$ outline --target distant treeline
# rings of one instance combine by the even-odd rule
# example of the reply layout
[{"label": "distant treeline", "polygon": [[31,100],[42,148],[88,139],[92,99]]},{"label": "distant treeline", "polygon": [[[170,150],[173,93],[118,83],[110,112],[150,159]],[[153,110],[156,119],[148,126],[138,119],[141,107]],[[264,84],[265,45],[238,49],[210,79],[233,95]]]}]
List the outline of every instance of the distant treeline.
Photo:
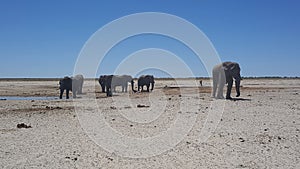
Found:
[{"label": "distant treeline", "polygon": [[299,79],[300,77],[296,76],[292,77],[284,76],[261,76],[257,77],[243,77],[243,79]]},{"label": "distant treeline", "polygon": [[[58,81],[62,78],[0,78],[0,81]],[[244,79],[299,79],[300,77],[296,76],[295,77],[291,77],[283,76],[284,77],[278,76],[263,76],[261,77],[241,77]],[[173,79],[182,80],[194,79],[199,80],[207,80],[211,78],[207,77],[195,77],[177,78],[165,78],[167,77],[159,78],[160,77],[154,79],[161,80],[175,80]],[[98,78],[85,78],[85,80],[98,80]],[[136,80],[137,80],[137,78],[133,78]]]}]

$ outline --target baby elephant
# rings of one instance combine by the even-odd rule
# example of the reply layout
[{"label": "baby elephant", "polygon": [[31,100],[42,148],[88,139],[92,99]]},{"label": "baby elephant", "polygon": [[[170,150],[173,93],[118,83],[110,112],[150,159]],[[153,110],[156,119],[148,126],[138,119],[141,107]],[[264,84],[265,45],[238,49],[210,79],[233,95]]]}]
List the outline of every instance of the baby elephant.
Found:
[{"label": "baby elephant", "polygon": [[240,95],[240,82],[242,78],[241,77],[240,73],[241,69],[238,63],[232,62],[224,62],[220,64],[215,66],[212,71],[213,79],[213,90],[212,97],[219,98],[217,99],[222,99],[224,98],[223,93],[223,89],[226,83],[227,85],[226,99],[232,99],[231,96],[231,91],[233,83],[233,78],[235,81],[236,93],[237,93],[236,97],[239,97]]},{"label": "baby elephant", "polygon": [[60,97],[59,97],[61,100],[64,92],[65,89],[66,91],[66,99],[69,99],[69,91],[72,91],[73,95],[73,98],[76,98],[76,94],[79,93],[79,95],[82,91],[83,80],[83,76],[81,75],[76,75],[75,77],[71,78],[67,76],[60,80],[59,82],[60,88],[59,86],[60,92]]}]

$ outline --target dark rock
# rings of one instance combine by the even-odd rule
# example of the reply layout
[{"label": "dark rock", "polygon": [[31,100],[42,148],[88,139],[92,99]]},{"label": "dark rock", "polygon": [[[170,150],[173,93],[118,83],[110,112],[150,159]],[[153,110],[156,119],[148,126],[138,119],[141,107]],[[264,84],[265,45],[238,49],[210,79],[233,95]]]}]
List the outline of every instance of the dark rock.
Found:
[{"label": "dark rock", "polygon": [[245,140],[244,139],[240,137],[240,139],[239,137],[240,142],[245,142]]},{"label": "dark rock", "polygon": [[27,125],[23,123],[19,123],[21,124],[17,124],[17,128],[33,128],[29,125]]},{"label": "dark rock", "polygon": [[138,104],[137,107],[140,108],[146,107],[150,107],[150,106]]}]

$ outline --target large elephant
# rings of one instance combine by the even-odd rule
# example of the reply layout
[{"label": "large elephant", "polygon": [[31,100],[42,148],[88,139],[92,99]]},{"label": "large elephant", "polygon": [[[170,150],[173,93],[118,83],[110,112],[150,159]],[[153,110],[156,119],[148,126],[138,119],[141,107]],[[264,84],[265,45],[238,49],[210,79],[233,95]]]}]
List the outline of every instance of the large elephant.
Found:
[{"label": "large elephant", "polygon": [[[150,85],[151,83],[151,92],[154,88],[154,84],[155,82],[154,80],[154,76],[152,75],[143,75],[139,77],[138,82],[138,90],[139,92],[141,87],[141,91],[145,91],[143,90],[143,86],[146,86],[147,88],[147,92],[149,92]],[[134,87],[132,83],[132,87],[134,90]]]},{"label": "large elephant", "polygon": [[115,93],[116,89],[116,86],[121,86],[122,88],[122,92],[127,92],[128,84],[130,82],[132,82],[133,78],[129,75],[114,75],[112,79],[112,84],[111,82],[112,88],[112,89]]},{"label": "large elephant", "polygon": [[72,91],[73,95],[73,98],[76,98],[76,94],[80,94],[82,91],[83,80],[83,76],[81,75],[76,75],[75,77],[71,77],[71,78],[67,76],[60,80],[59,82],[60,88],[59,86],[60,91],[60,95],[59,97],[61,100],[64,92],[64,90],[66,90],[66,99],[69,99],[69,91]]},{"label": "large elephant", "polygon": [[102,75],[100,76],[98,81],[101,87],[103,93],[105,93],[105,87],[106,83],[105,85],[106,77],[106,75]]},{"label": "large elephant", "polygon": [[[233,79],[235,79],[235,83],[236,91],[237,95],[235,96],[238,97],[240,96],[240,82],[242,78],[241,79],[240,70],[241,70],[239,64],[234,62],[224,62],[221,64],[219,64],[214,67],[212,71],[213,79],[213,90],[212,97],[220,99],[222,99],[224,98],[223,93],[223,89],[226,83],[227,85],[226,99],[232,99],[231,96],[231,91],[233,83]],[[217,96],[216,94],[217,92]]]},{"label": "large elephant", "polygon": [[105,87],[106,94],[109,98],[110,97],[112,96],[111,85],[112,80],[113,76],[114,75],[104,75],[104,80],[103,78]]},{"label": "large elephant", "polygon": [[[132,82],[131,83],[133,87],[133,78],[131,76],[127,75],[120,75],[122,76],[116,75],[101,75],[99,78],[99,83],[102,89],[102,92],[106,92],[108,97],[112,95],[112,89],[115,93],[116,89],[115,91],[116,86],[121,86],[122,88],[122,92],[127,92],[128,84],[128,82]],[[133,91],[135,90],[132,87]]]}]

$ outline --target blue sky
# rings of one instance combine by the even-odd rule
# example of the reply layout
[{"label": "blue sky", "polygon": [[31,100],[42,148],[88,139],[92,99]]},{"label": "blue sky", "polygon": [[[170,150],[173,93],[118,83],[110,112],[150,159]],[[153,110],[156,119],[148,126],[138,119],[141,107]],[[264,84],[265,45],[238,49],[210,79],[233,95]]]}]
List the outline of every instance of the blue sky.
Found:
[{"label": "blue sky", "polygon": [[[0,78],[7,77],[60,77],[72,74],[77,57],[83,46],[90,36],[100,28],[111,21],[130,14],[142,12],[160,12],[172,14],[187,20],[195,25],[207,35],[217,51],[222,61],[235,61],[241,64],[242,76],[300,76],[300,17],[300,1],[294,0],[200,0],[175,1],[167,0],[159,0],[143,1],[139,0],[117,1],[112,0],[106,1],[75,1],[57,0],[49,1],[27,0],[2,0],[0,7]],[[104,59],[98,70],[99,75],[112,73],[116,65],[131,52],[145,48],[161,48],[174,52],[187,62],[196,76],[208,76],[200,63],[188,59],[189,51],[177,42],[161,36],[151,35],[132,38],[117,46]]]}]

